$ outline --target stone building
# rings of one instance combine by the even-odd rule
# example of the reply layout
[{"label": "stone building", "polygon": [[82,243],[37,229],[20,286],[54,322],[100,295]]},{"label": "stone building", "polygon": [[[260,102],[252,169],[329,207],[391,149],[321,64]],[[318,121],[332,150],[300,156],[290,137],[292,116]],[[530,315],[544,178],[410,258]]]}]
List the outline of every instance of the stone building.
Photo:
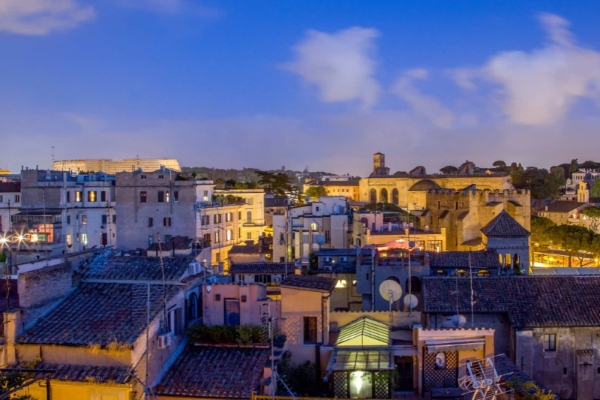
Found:
[{"label": "stone building", "polygon": [[0,236],[6,235],[7,233],[11,231],[11,215],[17,213],[21,205],[21,182],[0,182]]},{"label": "stone building", "polygon": [[465,279],[434,277],[423,277],[423,298],[424,328],[441,329],[465,327],[494,328],[495,354],[505,354],[528,375],[565,399],[595,399],[600,397],[600,382],[597,378],[600,365],[600,276],[496,276]]},{"label": "stone building", "polygon": [[241,241],[242,207],[246,204],[243,199],[234,202],[224,201],[213,201],[214,185],[212,181],[180,180],[177,173],[164,168],[153,172],[121,172],[116,175],[116,211],[120,222],[117,226],[119,239],[118,248],[128,250],[139,248],[144,249],[159,240],[163,243],[169,242],[174,236],[186,236],[193,239],[196,248],[202,252],[201,259],[210,260],[211,264],[224,263],[226,269],[229,248]]},{"label": "stone building", "polygon": [[130,159],[117,160],[107,159],[90,159],[68,160],[53,161],[53,169],[59,171],[70,171],[75,173],[102,172],[109,174],[114,174],[125,171],[134,171],[140,169],[145,172],[151,172],[159,169],[163,167],[177,172],[181,172],[181,168],[177,159],[147,159],[134,158]]}]

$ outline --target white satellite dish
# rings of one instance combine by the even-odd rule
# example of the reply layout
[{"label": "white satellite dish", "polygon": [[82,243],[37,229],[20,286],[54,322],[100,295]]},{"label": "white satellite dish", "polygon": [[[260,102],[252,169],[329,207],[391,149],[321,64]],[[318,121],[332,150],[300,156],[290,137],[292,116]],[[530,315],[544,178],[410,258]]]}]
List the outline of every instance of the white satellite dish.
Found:
[{"label": "white satellite dish", "polygon": [[399,283],[391,279],[387,279],[380,284],[379,289],[380,294],[385,300],[390,301],[395,301],[399,300],[402,294],[402,289]]},{"label": "white satellite dish", "polygon": [[418,299],[415,295],[409,294],[404,297],[404,305],[410,309],[414,309],[418,304]]},{"label": "white satellite dish", "polygon": [[465,316],[460,314],[459,314],[452,316],[451,320],[453,325],[456,327],[463,327],[466,323],[467,320]]}]

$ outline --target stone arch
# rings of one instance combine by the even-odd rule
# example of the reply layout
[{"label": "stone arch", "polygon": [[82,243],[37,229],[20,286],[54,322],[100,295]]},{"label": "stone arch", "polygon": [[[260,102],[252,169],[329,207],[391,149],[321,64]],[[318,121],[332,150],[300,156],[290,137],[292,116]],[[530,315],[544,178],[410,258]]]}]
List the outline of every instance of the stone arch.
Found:
[{"label": "stone arch", "polygon": [[459,270],[457,270],[456,274],[459,276],[469,276],[469,272],[465,271],[467,270],[461,269]]},{"label": "stone arch", "polygon": [[378,200],[382,203],[389,203],[388,192],[386,188],[382,188],[380,192],[380,200]]},{"label": "stone arch", "polygon": [[396,205],[400,204],[399,203],[399,193],[397,188],[394,188],[392,191],[392,203]]},{"label": "stone arch", "polygon": [[370,190],[370,193],[369,200],[371,204],[376,204],[377,202],[377,192],[374,188]]},{"label": "stone arch", "polygon": [[360,219],[360,221],[364,226],[368,226],[368,224],[369,220],[365,217],[364,217]]}]

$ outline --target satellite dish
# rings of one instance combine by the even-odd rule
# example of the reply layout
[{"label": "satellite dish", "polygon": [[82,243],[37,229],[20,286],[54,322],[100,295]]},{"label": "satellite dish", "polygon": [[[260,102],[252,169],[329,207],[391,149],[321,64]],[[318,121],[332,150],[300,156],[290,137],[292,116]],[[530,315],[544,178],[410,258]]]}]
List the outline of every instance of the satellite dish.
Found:
[{"label": "satellite dish", "polygon": [[415,295],[409,294],[404,297],[404,305],[410,309],[414,309],[418,304],[418,299]]},{"label": "satellite dish", "polygon": [[324,236],[322,235],[315,235],[315,242],[320,245],[324,245],[326,242],[326,240]]},{"label": "satellite dish", "polygon": [[210,292],[212,288],[212,287],[209,283],[206,287],[206,288],[207,293],[211,293]]},{"label": "satellite dish", "polygon": [[380,294],[385,300],[390,301],[395,301],[399,300],[402,294],[402,289],[399,283],[391,279],[387,279],[380,284],[379,289]]},{"label": "satellite dish", "polygon": [[467,320],[465,316],[463,315],[458,314],[453,316],[452,316],[451,320],[453,325],[456,327],[463,327],[466,323]]}]

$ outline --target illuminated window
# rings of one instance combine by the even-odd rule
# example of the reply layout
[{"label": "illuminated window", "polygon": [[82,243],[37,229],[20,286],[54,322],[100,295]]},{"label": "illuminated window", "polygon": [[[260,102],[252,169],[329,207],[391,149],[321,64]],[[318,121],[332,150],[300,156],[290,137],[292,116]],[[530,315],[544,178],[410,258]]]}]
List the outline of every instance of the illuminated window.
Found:
[{"label": "illuminated window", "polygon": [[233,240],[233,231],[230,229],[229,228],[226,232],[226,240],[229,241]]},{"label": "illuminated window", "polygon": [[96,202],[97,200],[97,192],[95,191],[89,191],[88,194],[88,201],[91,202]]},{"label": "illuminated window", "polygon": [[227,213],[226,214],[226,222],[231,222],[233,219],[233,213],[229,212]]},{"label": "illuminated window", "polygon": [[81,242],[84,246],[87,245],[88,242],[87,233],[82,233],[81,236]]},{"label": "illuminated window", "polygon": [[82,192],[80,191],[76,191],[75,194],[75,202],[82,202]]},{"label": "illuminated window", "polygon": [[347,281],[345,280],[338,280],[335,286],[337,288],[346,288],[347,286]]},{"label": "illuminated window", "polygon": [[318,229],[318,224],[315,222],[314,222],[310,224],[310,227],[311,231],[317,231]]},{"label": "illuminated window", "polygon": [[147,202],[147,192],[145,191],[141,191],[140,194],[140,202]]},{"label": "illuminated window", "polygon": [[82,225],[86,225],[87,223],[87,215],[82,215],[81,217],[81,221]]},{"label": "illuminated window", "polygon": [[170,193],[171,192],[167,191],[165,193],[165,202],[167,202],[167,204],[170,200]]}]

